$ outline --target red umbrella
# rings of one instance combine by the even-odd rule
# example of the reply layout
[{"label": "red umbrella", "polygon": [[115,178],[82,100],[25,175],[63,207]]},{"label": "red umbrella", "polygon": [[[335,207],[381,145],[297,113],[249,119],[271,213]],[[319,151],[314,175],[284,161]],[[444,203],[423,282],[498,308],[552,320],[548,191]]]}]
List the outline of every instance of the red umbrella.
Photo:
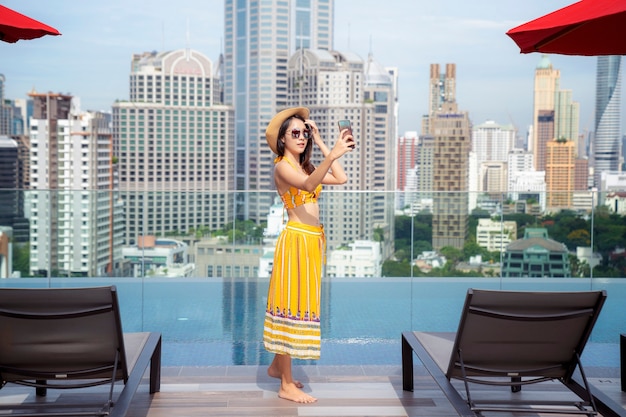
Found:
[{"label": "red umbrella", "polygon": [[626,0],[582,0],[531,21],[509,30],[506,34],[511,37],[521,49],[521,53],[537,52],[570,55],[583,55],[587,56],[608,55],[626,55]]},{"label": "red umbrella", "polygon": [[41,37],[45,35],[60,35],[58,30],[45,24],[17,12],[4,6],[0,5],[0,40],[11,43],[15,43],[19,40],[23,39],[27,40]]}]

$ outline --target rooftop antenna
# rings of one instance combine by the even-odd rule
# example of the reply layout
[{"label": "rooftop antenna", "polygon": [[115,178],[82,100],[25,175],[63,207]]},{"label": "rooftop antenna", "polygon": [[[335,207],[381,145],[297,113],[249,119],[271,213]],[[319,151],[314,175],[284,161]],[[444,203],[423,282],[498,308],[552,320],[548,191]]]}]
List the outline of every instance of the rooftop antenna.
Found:
[{"label": "rooftop antenna", "polygon": [[351,24],[352,23],[348,22],[348,33],[347,46],[347,50],[350,51],[350,45],[351,41],[350,36],[351,38]]}]

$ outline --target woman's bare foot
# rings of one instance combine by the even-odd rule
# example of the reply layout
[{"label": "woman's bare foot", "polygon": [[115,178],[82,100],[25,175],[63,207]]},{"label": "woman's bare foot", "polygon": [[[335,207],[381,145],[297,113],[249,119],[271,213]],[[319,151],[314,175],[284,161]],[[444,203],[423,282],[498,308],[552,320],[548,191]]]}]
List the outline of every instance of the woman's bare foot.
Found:
[{"label": "woman's bare foot", "polygon": [[[269,376],[274,378],[281,379],[281,375],[277,367],[273,362],[268,368],[267,372]],[[293,381],[293,382],[296,388],[303,388],[304,386],[300,381],[296,380]]]},{"label": "woman's bare foot", "polygon": [[289,384],[282,384],[277,395],[281,398],[299,403],[313,403],[317,401],[317,399],[307,394],[302,391],[293,383]]}]

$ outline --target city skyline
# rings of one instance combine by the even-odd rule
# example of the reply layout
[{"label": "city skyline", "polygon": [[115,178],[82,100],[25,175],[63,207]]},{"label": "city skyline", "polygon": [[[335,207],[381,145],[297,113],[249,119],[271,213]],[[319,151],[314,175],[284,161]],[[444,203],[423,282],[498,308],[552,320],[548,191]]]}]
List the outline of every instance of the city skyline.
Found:
[{"label": "city skyline", "polygon": [[[541,54],[521,55],[516,44],[505,35],[506,30],[567,4],[567,0],[554,1],[548,5],[538,0],[521,3],[491,0],[473,4],[450,0],[436,4],[396,1],[381,10],[374,0],[359,2],[334,0],[335,22],[334,50],[356,52],[364,61],[370,51],[383,66],[399,68],[399,136],[408,131],[420,131],[421,116],[427,112],[428,71],[430,63],[456,63],[458,70],[457,97],[460,109],[468,111],[474,125],[490,119],[502,124],[513,123],[524,136],[532,119],[532,86],[535,67],[541,60]],[[224,26],[223,1],[200,2],[191,0],[170,4],[166,2],[134,2],[132,6],[115,0],[106,4],[87,4],[71,8],[59,7],[58,3],[35,0],[27,3],[9,0],[3,4],[58,28],[63,35],[9,44],[0,43],[0,54],[4,57],[0,72],[6,76],[5,99],[25,98],[29,91],[70,93],[80,98],[83,109],[109,111],[115,99],[128,99],[128,63],[132,54],[156,50],[160,52],[188,47],[204,54],[216,63],[223,48]],[[553,65],[561,71],[561,88],[573,89],[573,100],[581,103],[580,131],[593,130],[594,118],[596,58],[549,55]],[[410,30],[410,37],[403,29]]]}]

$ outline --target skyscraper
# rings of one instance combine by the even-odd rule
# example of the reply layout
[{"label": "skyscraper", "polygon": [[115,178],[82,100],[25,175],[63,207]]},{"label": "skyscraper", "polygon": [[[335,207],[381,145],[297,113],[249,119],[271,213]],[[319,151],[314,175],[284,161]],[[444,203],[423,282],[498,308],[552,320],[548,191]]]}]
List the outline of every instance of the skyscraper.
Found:
[{"label": "skyscraper", "polygon": [[547,200],[547,205],[548,209],[556,210],[567,208],[571,208],[573,192],[575,187],[575,159],[576,146],[574,141],[565,139],[555,139],[547,142],[546,175],[546,183],[548,191]]},{"label": "skyscraper", "polygon": [[574,142],[576,152],[578,152],[579,132],[580,107],[578,102],[573,101],[572,96],[572,90],[558,90],[555,94],[555,115],[554,138],[559,139],[564,139]]},{"label": "skyscraper", "polygon": [[[288,106],[307,106],[311,111],[311,118],[316,121],[321,134],[329,146],[333,146],[338,134],[337,122],[342,119],[350,119],[357,144],[355,149],[340,160],[349,179],[346,185],[332,188],[347,191],[339,193],[325,193],[322,204],[329,205],[329,209],[322,212],[330,217],[324,218],[329,249],[358,240],[373,239],[375,230],[381,230],[387,244],[382,247],[384,255],[390,255],[393,232],[393,194],[386,192],[395,189],[395,172],[392,165],[395,160],[395,122],[396,83],[392,75],[369,55],[366,63],[357,54],[316,49],[299,51],[292,56],[288,64]],[[320,162],[320,153],[315,151],[315,165]],[[350,192],[350,190],[368,190],[368,193]]]},{"label": "skyscraper", "polygon": [[175,231],[185,233],[203,226],[215,231],[233,219],[228,191],[233,190],[233,109],[220,103],[220,86],[211,61],[205,55],[193,50],[182,49],[163,53],[151,52],[133,55],[130,78],[130,101],[117,101],[113,106],[114,145],[119,167],[120,188],[125,202],[127,244],[137,242],[140,235],[160,235]]},{"label": "skyscraper", "polygon": [[419,143],[419,139],[416,132],[406,132],[405,135],[398,138],[398,156],[396,172],[397,180],[396,189],[400,191],[404,191],[407,183],[406,179],[408,172],[414,170],[417,160],[418,147]]},{"label": "skyscraper", "polygon": [[472,131],[472,151],[476,153],[478,164],[489,161],[501,161],[506,162],[510,151],[514,149],[516,133],[514,125],[500,125],[492,121],[487,121],[479,125],[473,126]]},{"label": "skyscraper", "polygon": [[28,217],[36,220],[31,223],[31,269],[33,273],[51,276],[71,276],[94,277],[110,275],[120,268],[123,233],[123,214],[113,168],[112,135],[107,115],[99,112],[80,112],[71,96],[51,93],[44,94],[30,93],[35,105],[30,127],[31,149],[31,190],[27,205]]},{"label": "skyscraper", "polygon": [[447,63],[445,73],[440,73],[440,64],[430,64],[430,71],[428,97],[428,113],[422,117],[422,134],[431,134],[430,118],[433,114],[442,109],[444,103],[456,102],[456,64]]},{"label": "skyscraper", "polygon": [[621,171],[620,157],[621,143],[621,56],[599,56],[597,63],[596,95],[595,114],[595,136],[592,143],[592,149],[594,173],[594,185],[599,188],[601,183],[600,179],[603,171]]},{"label": "skyscraper", "polygon": [[17,140],[13,138],[0,135],[0,226],[6,226],[12,228],[12,242],[21,243],[29,243],[29,224],[24,215],[24,202],[27,185],[25,183],[25,177],[23,171],[28,165],[28,155],[24,155],[25,149],[23,141],[24,136],[19,136]]},{"label": "skyscraper", "polygon": [[560,71],[553,68],[552,64],[545,54],[535,69],[534,90],[533,121],[533,136],[528,149],[534,153],[535,170],[542,171],[545,169],[545,158],[546,148],[545,144],[554,137],[545,138],[541,136],[540,125],[545,122],[544,118],[540,114],[542,111],[544,116],[550,111],[554,112],[555,108],[555,101],[556,93],[559,89]]},{"label": "skyscraper", "polygon": [[430,121],[434,139],[433,182],[433,248],[438,250],[446,246],[462,249],[468,234],[468,222],[469,200],[468,192],[469,154],[471,150],[471,137],[469,116],[467,112],[459,111],[455,102],[446,104],[432,116]]},{"label": "skyscraper", "polygon": [[272,170],[272,153],[265,143],[265,128],[275,113],[288,106],[287,63],[291,55],[299,48],[332,50],[334,0],[322,0],[274,2],[261,3],[249,0],[237,1],[225,0],[224,102],[235,107],[234,139],[235,153],[234,163],[235,175],[235,189],[243,192],[236,194],[236,217],[260,221],[266,218],[274,196],[269,193],[255,193],[255,191],[273,189]]},{"label": "skyscraper", "polygon": [[536,145],[534,153],[535,167],[537,171],[546,171],[547,151],[547,144],[555,138],[554,134],[555,126],[555,111],[545,109],[538,111],[536,116],[534,133],[535,135],[535,143]]},{"label": "skyscraper", "polygon": [[422,135],[433,139],[427,141],[429,150],[423,155],[432,157],[431,165],[425,160],[420,160],[422,173],[432,172],[433,210],[433,248],[437,250],[448,245],[460,249],[464,246],[468,230],[469,194],[469,170],[471,146],[471,125],[468,113],[459,110],[456,101],[456,64],[447,64],[445,73],[439,73],[439,64],[431,64],[430,69],[428,114],[422,118]]}]

